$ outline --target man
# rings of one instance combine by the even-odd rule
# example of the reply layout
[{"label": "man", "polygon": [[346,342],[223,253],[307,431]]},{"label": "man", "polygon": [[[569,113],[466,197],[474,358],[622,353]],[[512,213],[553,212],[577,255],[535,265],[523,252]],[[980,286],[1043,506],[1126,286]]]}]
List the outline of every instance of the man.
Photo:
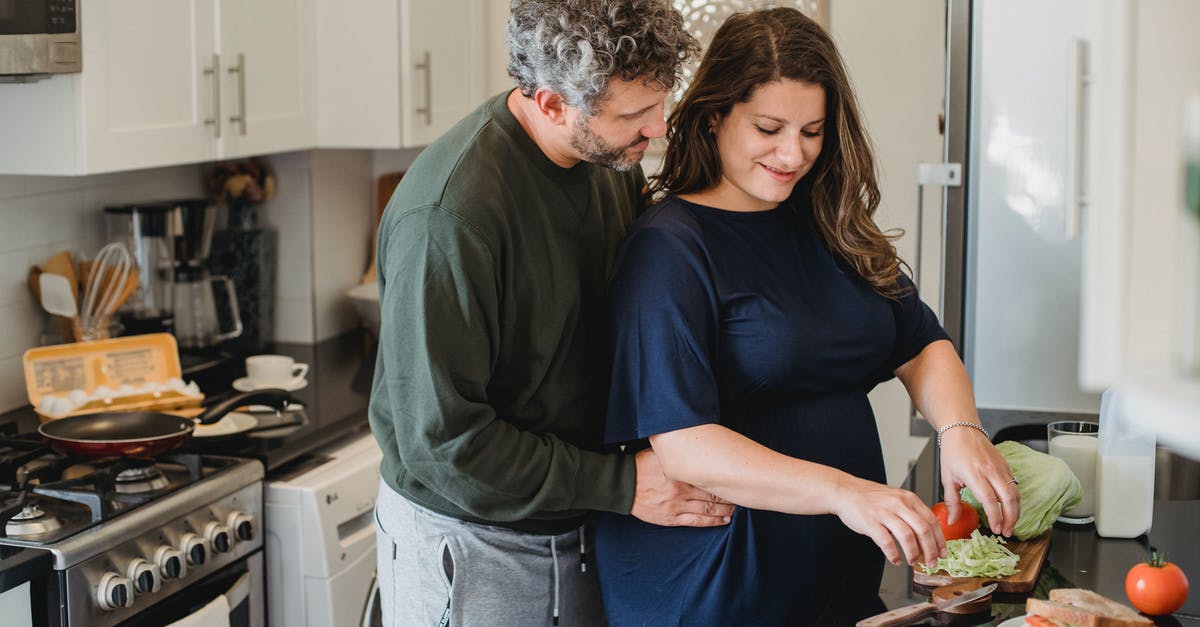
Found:
[{"label": "man", "polygon": [[604,622],[594,570],[587,565],[585,524],[588,509],[630,513],[655,525],[725,525],[733,508],[692,487],[667,480],[650,450],[631,457],[601,448],[609,365],[604,293],[611,255],[642,203],[644,180],[639,163],[650,139],[665,134],[663,105],[681,62],[698,48],[666,0],[515,0],[509,22],[510,72],[520,87],[491,99],[421,153],[392,197],[380,229],[378,252],[383,321],[369,420],[384,453],[379,501],[379,576],[386,623],[409,625],[596,625]]}]

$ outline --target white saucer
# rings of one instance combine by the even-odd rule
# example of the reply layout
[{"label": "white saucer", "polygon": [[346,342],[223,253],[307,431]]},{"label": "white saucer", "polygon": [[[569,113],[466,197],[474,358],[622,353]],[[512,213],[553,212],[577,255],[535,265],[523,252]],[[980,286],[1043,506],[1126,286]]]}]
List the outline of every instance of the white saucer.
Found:
[{"label": "white saucer", "polygon": [[1024,615],[1012,618],[1011,618],[997,625],[997,627],[1024,627],[1026,624],[1025,617],[1028,615]]},{"label": "white saucer", "polygon": [[286,386],[276,386],[258,387],[253,384],[248,377],[242,377],[237,379],[232,383],[232,387],[236,390],[242,392],[250,392],[262,389],[282,389],[286,391],[296,391],[304,388],[309,384],[306,378],[301,379]]}]

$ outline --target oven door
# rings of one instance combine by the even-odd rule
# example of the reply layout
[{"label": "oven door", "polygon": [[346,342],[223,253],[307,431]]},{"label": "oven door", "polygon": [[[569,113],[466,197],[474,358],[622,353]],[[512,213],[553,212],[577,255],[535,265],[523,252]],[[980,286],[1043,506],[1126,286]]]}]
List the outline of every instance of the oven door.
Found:
[{"label": "oven door", "polygon": [[[189,586],[166,600],[136,615],[121,625],[139,627],[158,627],[178,624],[178,627],[204,627],[208,625],[228,625],[232,627],[265,627],[263,565],[262,552],[258,551]],[[228,607],[228,618],[214,614],[218,608]]]}]

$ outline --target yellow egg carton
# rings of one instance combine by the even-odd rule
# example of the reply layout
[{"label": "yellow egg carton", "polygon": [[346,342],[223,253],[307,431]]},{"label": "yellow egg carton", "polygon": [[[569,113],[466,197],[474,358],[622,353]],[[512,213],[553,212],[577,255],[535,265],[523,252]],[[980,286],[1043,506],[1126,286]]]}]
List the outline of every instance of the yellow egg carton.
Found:
[{"label": "yellow egg carton", "polygon": [[166,332],[85,342],[79,342],[32,348],[24,352],[23,363],[27,392],[31,404],[43,422],[64,417],[101,412],[128,411],[161,411],[199,407],[204,398],[196,384],[183,382],[177,345],[174,337]]}]

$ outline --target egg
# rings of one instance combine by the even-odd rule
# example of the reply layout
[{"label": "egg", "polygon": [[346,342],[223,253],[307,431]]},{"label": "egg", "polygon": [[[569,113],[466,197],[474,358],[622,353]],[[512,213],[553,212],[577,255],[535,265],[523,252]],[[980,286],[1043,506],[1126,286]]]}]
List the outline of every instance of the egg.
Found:
[{"label": "egg", "polygon": [[56,399],[51,395],[44,395],[39,401],[37,409],[38,413],[45,414],[51,414],[53,411],[53,406]]},{"label": "egg", "polygon": [[106,385],[100,384],[92,391],[92,398],[99,399],[110,399],[114,394],[112,389]]},{"label": "egg", "polygon": [[115,395],[120,397],[132,395],[136,393],[135,389],[132,385],[126,384],[121,384],[116,390]]},{"label": "egg", "polygon": [[75,389],[68,393],[67,398],[73,406],[72,409],[86,403],[90,398],[88,394],[82,389]]},{"label": "egg", "polygon": [[67,414],[74,410],[76,406],[67,397],[56,397],[53,401],[49,414],[55,416],[62,416]]}]

